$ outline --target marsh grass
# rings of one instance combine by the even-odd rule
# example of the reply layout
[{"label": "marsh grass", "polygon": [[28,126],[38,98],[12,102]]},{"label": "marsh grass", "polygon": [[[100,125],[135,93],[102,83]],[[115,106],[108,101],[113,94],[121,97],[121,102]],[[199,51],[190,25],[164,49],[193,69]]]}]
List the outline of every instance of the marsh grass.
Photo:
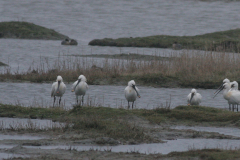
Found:
[{"label": "marsh grass", "polygon": [[130,110],[104,107],[84,106],[77,106],[70,110],[64,110],[61,108],[41,108],[25,107],[1,104],[0,111],[0,117],[12,117],[27,118],[32,117],[42,119],[52,119],[61,123],[66,124],[61,126],[51,126],[47,129],[45,128],[41,128],[30,122],[25,127],[20,124],[14,125],[9,130],[20,131],[38,132],[43,131],[53,131],[57,133],[67,132],[84,133],[88,135],[92,138],[100,136],[106,136],[126,142],[126,141],[135,143],[148,142],[154,142],[157,141],[147,134],[148,129],[141,126],[139,120],[144,121],[148,121],[154,124],[162,124],[196,125],[229,126],[233,126],[240,127],[240,113],[231,112],[226,110],[209,107],[199,106],[179,106],[173,109],[166,106],[161,108],[161,106],[152,110],[142,109],[136,109]]},{"label": "marsh grass", "polygon": [[172,152],[165,156],[168,157],[173,157],[184,158],[188,159],[188,157],[194,158],[192,157],[197,157],[204,160],[227,160],[238,159],[240,156],[240,150],[236,148],[237,149],[218,149],[220,148],[212,149],[195,149],[193,148],[186,152]]},{"label": "marsh grass", "polygon": [[0,76],[0,80],[4,81],[10,79],[20,81],[43,82],[50,82],[55,81],[57,75],[61,75],[64,79],[65,82],[71,82],[75,81],[79,74],[84,74],[88,80],[88,84],[126,84],[130,79],[134,79],[139,85],[148,85],[168,87],[185,87],[208,88],[216,88],[221,82],[226,77],[232,80],[240,81],[238,76],[240,71],[240,55],[228,53],[203,52],[192,52],[187,50],[177,55],[171,54],[170,57],[171,61],[162,59],[158,59],[149,61],[130,59],[126,60],[120,59],[112,59],[106,58],[99,62],[85,57],[79,57],[59,56],[55,63],[51,64],[45,59],[40,59],[40,66],[31,66],[28,71],[20,73],[18,72],[13,73],[7,69]]}]

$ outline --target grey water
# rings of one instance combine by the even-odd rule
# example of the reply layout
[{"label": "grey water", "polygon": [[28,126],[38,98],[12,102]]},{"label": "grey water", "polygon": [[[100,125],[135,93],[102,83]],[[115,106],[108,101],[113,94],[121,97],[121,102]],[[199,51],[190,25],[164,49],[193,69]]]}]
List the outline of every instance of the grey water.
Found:
[{"label": "grey water", "polygon": [[60,41],[44,40],[29,40],[7,39],[0,39],[1,46],[0,51],[0,60],[5,63],[9,64],[13,72],[26,71],[31,64],[39,65],[39,61],[40,57],[49,61],[52,64],[59,54],[107,54],[132,53],[136,53],[149,55],[154,54],[165,55],[178,53],[178,51],[174,51],[170,49],[142,48],[130,47],[128,48],[88,46],[87,43],[93,39],[103,38],[136,37],[156,35],[175,35],[180,36],[201,34],[238,28],[240,24],[239,10],[240,2],[231,1],[231,2],[218,1],[210,2],[191,0],[169,0],[129,1],[125,0],[119,1],[114,0],[110,1],[101,0],[97,1],[71,0],[55,0],[49,1],[45,0],[41,1],[35,0],[30,1],[25,0],[21,1],[7,0],[2,0],[0,3],[0,21],[25,21],[53,29],[59,32],[77,40],[79,42],[79,46],[61,46]]},{"label": "grey water", "polygon": [[129,145],[107,146],[78,146],[80,145],[72,146],[63,145],[49,146],[41,146],[37,147],[33,146],[25,146],[23,147],[29,148],[50,149],[69,149],[70,147],[79,151],[83,151],[94,150],[103,151],[122,152],[137,152],[145,154],[155,154],[159,153],[163,154],[167,154],[175,151],[180,152],[187,151],[193,149],[206,149],[217,148],[226,150],[233,149],[239,149],[240,145],[240,140],[230,140],[220,139],[222,140],[214,139],[178,139],[176,140],[171,140],[164,143],[143,144],[137,145]]},{"label": "grey water", "polygon": [[[14,83],[0,82],[0,90],[5,91],[0,93],[0,103],[17,105],[29,106],[44,107],[49,106],[49,107],[53,106],[53,99],[50,95],[51,91],[51,84],[47,83]],[[159,88],[140,86],[136,86],[139,88],[141,97],[137,99],[135,103],[134,108],[139,108],[152,109],[158,107],[165,107],[169,105],[173,108],[180,105],[187,105],[187,95],[190,93],[191,89],[179,88]],[[89,85],[89,88],[84,98],[84,104],[90,104],[90,103],[94,106],[100,106],[116,108],[127,108],[127,102],[124,96],[124,90],[126,86],[96,85]],[[221,94],[217,95],[214,99],[212,98],[215,91],[214,89],[196,89],[202,96],[202,101],[201,105],[206,106],[219,108],[226,109],[228,108],[228,104]],[[67,89],[63,96],[61,105],[67,109],[71,109],[76,103],[76,99],[75,94],[71,92],[72,84],[66,84]]]}]

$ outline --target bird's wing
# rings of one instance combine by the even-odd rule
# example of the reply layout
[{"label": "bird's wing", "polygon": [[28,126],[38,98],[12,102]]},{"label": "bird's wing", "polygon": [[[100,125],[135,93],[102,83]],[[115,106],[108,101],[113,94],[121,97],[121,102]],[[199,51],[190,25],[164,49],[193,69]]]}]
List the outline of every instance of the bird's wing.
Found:
[{"label": "bird's wing", "polygon": [[58,82],[54,82],[52,85],[51,93],[51,97],[53,97],[55,92],[55,84]]},{"label": "bird's wing", "polygon": [[72,88],[73,90],[76,85],[78,81],[76,81],[72,84]]},{"label": "bird's wing", "polygon": [[66,90],[66,86],[62,81],[63,88],[62,86],[63,91],[63,95],[64,94]]},{"label": "bird's wing", "polygon": [[191,94],[190,92],[189,95],[187,97],[187,102],[189,103],[190,102]]},{"label": "bird's wing", "polygon": [[235,104],[240,104],[240,92],[235,90],[231,91],[232,92],[232,96],[228,99],[231,100],[233,102],[237,103]]},{"label": "bird's wing", "polygon": [[197,93],[197,94],[199,101],[200,103],[202,99],[202,97],[200,93]]},{"label": "bird's wing", "polygon": [[126,97],[127,92],[128,88],[127,86],[124,91],[125,97]]}]

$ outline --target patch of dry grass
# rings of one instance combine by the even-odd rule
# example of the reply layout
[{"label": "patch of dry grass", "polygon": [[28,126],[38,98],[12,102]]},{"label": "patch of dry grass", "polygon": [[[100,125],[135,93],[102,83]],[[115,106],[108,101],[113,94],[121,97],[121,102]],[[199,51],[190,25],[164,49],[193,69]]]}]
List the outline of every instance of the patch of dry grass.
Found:
[{"label": "patch of dry grass", "polygon": [[145,85],[166,86],[185,87],[189,86],[199,88],[213,88],[218,86],[225,77],[230,78],[228,79],[239,81],[240,67],[240,55],[236,54],[207,52],[203,53],[197,52],[184,51],[178,56],[173,54],[169,58],[173,60],[159,59],[148,61],[137,61],[133,59],[124,60],[122,59],[110,59],[106,58],[100,62],[97,62],[90,58],[78,57],[61,56],[56,60],[54,64],[49,64],[48,61],[42,61],[40,66],[31,66],[28,71],[20,73],[11,73],[11,71],[7,69],[0,76],[2,81],[11,79],[16,80],[37,82],[50,81],[55,81],[57,75],[62,75],[65,82],[70,82],[75,81],[79,74],[84,74],[87,78],[89,84],[124,84],[131,79],[134,79],[138,84]]}]

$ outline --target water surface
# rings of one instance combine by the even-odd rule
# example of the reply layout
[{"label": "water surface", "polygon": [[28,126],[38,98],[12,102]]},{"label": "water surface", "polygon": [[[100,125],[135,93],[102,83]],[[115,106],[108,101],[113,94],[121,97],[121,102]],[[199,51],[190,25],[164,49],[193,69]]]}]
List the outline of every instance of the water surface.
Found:
[{"label": "water surface", "polygon": [[[1,98],[0,103],[11,104],[19,104],[25,106],[41,106],[45,107],[49,106],[53,106],[53,99],[50,95],[51,91],[51,84],[47,83],[14,83],[0,82],[0,90],[5,91],[0,93]],[[166,107],[170,103],[171,108],[181,105],[187,105],[187,95],[190,93],[191,89],[177,88],[158,88],[139,86],[141,98],[138,98],[135,103],[135,108],[143,108],[150,109],[158,107]],[[95,106],[102,106],[116,108],[127,108],[127,102],[124,96],[124,90],[126,86],[97,85],[89,85],[89,89],[86,94],[84,100],[86,104],[91,104]],[[197,91],[203,96],[201,106],[207,106],[226,109],[228,108],[228,104],[221,94],[217,95],[213,100],[212,96],[216,89],[198,89]],[[75,94],[71,92],[72,84],[66,84],[67,88],[65,93],[62,98],[62,104],[67,108],[72,108],[72,106],[76,104],[76,99]]]}]

